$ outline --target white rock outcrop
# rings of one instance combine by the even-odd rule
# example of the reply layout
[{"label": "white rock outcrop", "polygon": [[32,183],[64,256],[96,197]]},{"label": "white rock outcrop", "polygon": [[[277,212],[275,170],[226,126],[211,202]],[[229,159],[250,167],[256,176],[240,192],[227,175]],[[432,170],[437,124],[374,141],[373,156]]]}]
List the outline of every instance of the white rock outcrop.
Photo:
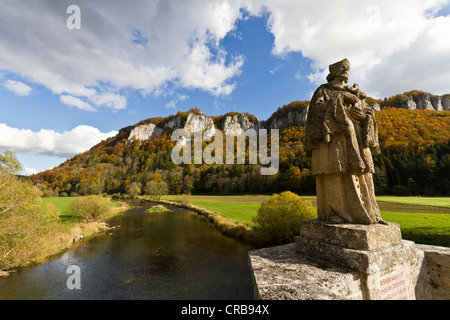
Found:
[{"label": "white rock outcrop", "polygon": [[164,130],[155,125],[151,123],[148,124],[142,125],[141,125],[134,128],[131,132],[128,138],[129,142],[131,140],[140,140],[142,141],[151,140],[155,137],[163,132]]},{"label": "white rock outcrop", "polygon": [[274,119],[268,124],[270,129],[278,129],[283,126],[287,126],[291,124],[293,124],[298,121],[299,122],[304,126],[306,125],[306,121],[309,108],[309,106],[300,111],[289,111],[286,116],[280,118],[276,118]]},{"label": "white rock outcrop", "polygon": [[414,101],[412,96],[410,95],[408,95],[403,103],[401,104],[401,108],[409,110],[415,110],[417,109],[417,105]]},{"label": "white rock outcrop", "polygon": [[374,102],[372,106],[371,104],[371,108],[375,111],[381,111],[381,107],[380,104],[375,102],[375,104]]},{"label": "white rock outcrop", "polygon": [[231,116],[226,116],[222,124],[222,129],[226,135],[240,135],[244,134],[247,130],[252,129],[256,130],[257,133],[262,127],[260,120],[258,118],[255,122],[251,122],[245,114],[238,114]]},{"label": "white rock outcrop", "polygon": [[417,106],[417,109],[422,110],[435,110],[435,109],[432,104],[430,96],[428,93],[423,93],[418,97],[418,101],[416,102]]},{"label": "white rock outcrop", "polygon": [[187,132],[192,134],[200,131],[204,131],[204,138],[208,139],[212,137],[215,133],[215,127],[212,119],[201,113],[189,112],[184,128]]}]

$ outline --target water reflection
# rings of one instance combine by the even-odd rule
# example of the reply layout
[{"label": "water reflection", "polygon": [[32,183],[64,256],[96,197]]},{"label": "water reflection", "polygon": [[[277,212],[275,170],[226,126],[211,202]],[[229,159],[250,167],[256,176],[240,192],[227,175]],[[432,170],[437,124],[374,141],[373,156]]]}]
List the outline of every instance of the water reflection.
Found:
[{"label": "water reflection", "polygon": [[[157,213],[145,213],[148,203],[134,205],[147,205],[132,209],[111,219],[108,224],[119,227],[105,234],[93,237],[78,244],[63,254],[47,263],[24,269],[0,281],[0,299],[252,299],[252,282],[248,262],[247,253],[251,248],[221,234],[202,218],[186,210],[175,208],[171,212]],[[66,282],[69,275],[66,271],[69,265],[78,265],[81,270],[81,290],[67,290]]]}]

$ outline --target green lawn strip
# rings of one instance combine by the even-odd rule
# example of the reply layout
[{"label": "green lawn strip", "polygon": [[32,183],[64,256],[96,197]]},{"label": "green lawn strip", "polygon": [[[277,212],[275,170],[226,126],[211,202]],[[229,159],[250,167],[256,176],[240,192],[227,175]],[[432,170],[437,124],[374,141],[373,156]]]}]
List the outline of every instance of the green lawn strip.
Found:
[{"label": "green lawn strip", "polygon": [[377,201],[382,202],[389,202],[407,204],[432,206],[437,207],[450,208],[450,197],[408,197],[388,196],[377,196]]},{"label": "green lawn strip", "polygon": [[72,202],[77,198],[75,197],[43,197],[42,199],[44,204],[48,202],[52,202],[60,211],[60,218],[62,222],[70,222],[72,216],[68,215],[68,208]]},{"label": "green lawn strip", "polygon": [[192,199],[191,204],[213,211],[217,212],[226,217],[242,223],[253,224],[252,218],[257,212],[261,204],[257,202],[243,202],[221,201],[200,200]]},{"label": "green lawn strip", "polygon": [[381,214],[384,220],[397,223],[401,226],[402,235],[403,239],[413,241],[422,244],[428,244],[447,247],[450,247],[450,216],[447,214],[423,213],[395,212],[381,211]]}]

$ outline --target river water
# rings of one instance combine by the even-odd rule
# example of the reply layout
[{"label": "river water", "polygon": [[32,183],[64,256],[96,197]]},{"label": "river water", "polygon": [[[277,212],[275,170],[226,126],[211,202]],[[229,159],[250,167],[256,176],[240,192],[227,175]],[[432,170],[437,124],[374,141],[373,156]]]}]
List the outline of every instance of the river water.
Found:
[{"label": "river water", "polygon": [[[0,278],[0,299],[36,299],[40,300],[81,299],[175,299],[180,300],[191,299],[195,300],[208,299],[230,300],[237,299],[253,299],[253,289],[252,278],[248,262],[248,252],[252,248],[233,239],[224,236],[202,218],[190,211],[171,207],[171,212],[151,213],[144,213],[151,204],[142,202],[132,209],[109,220],[108,224],[117,228],[88,238],[76,244],[65,252],[42,264],[25,268],[5,278]],[[69,289],[66,282],[73,273],[66,273],[71,265],[79,266],[81,289]]]}]

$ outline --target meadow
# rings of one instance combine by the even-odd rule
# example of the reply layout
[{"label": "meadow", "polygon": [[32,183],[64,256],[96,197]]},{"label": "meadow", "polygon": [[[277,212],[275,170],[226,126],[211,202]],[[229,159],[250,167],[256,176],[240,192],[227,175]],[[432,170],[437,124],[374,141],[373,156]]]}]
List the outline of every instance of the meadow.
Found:
[{"label": "meadow", "polygon": [[[401,227],[403,239],[414,241],[417,243],[450,247],[450,198],[432,198],[410,197],[379,196],[377,199],[381,212],[382,218],[386,221],[398,223]],[[254,225],[252,219],[256,214],[262,202],[270,197],[266,195],[220,196],[198,195],[192,195],[190,202],[191,204],[213,211],[217,212],[226,217],[250,226]],[[316,209],[316,197],[306,195],[303,199],[311,202]],[[180,196],[163,196],[163,199],[175,201],[179,200]]]}]

